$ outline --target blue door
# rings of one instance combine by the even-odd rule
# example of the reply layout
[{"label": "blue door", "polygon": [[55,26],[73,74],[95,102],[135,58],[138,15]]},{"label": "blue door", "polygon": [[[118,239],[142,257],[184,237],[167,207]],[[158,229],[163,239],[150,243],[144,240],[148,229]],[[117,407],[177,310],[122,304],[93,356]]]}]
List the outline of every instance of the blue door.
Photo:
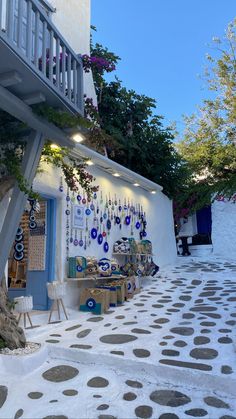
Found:
[{"label": "blue door", "polygon": [[[49,306],[49,303],[47,295],[47,288],[46,286],[47,282],[53,281],[54,277],[55,252],[56,230],[56,201],[53,199],[45,199],[46,217],[46,225],[45,234],[46,234],[44,246],[45,246],[45,252],[44,267],[41,267],[40,270],[31,270],[30,263],[28,266],[26,288],[26,295],[33,295],[34,309],[43,310],[47,310]],[[36,240],[36,252],[37,250],[37,237]],[[39,251],[42,244],[39,243]]]}]

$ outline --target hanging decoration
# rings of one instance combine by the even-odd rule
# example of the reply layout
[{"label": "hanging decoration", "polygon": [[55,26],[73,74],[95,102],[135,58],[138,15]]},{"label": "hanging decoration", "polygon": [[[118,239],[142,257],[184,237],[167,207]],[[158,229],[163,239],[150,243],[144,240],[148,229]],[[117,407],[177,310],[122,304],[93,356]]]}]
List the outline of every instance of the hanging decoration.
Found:
[{"label": "hanging decoration", "polygon": [[[147,238],[147,226],[146,215],[140,203],[136,203],[128,197],[124,197],[124,199],[118,198],[116,194],[113,195],[109,192],[104,195],[102,189],[97,193],[93,193],[92,197],[87,196],[83,190],[81,190],[76,196],[73,192],[71,198],[68,191],[66,197],[66,207],[65,211],[66,219],[66,242],[67,258],[69,255],[69,249],[70,245],[79,246],[86,251],[93,242],[99,246],[103,245],[103,250],[106,254],[109,250],[109,237],[113,229],[116,229],[129,231],[131,237],[138,234],[140,239]],[[36,222],[33,218],[31,222]]]},{"label": "hanging decoration", "polygon": [[14,252],[13,256],[16,261],[22,261],[24,257],[24,247],[23,240],[24,238],[22,226],[17,229],[17,232],[15,238]]}]

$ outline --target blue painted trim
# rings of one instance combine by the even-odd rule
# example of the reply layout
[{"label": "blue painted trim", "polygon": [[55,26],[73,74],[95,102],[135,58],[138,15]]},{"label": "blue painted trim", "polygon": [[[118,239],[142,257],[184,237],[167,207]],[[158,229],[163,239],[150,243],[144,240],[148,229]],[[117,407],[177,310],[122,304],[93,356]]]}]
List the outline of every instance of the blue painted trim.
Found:
[{"label": "blue painted trim", "polygon": [[[48,282],[52,282],[55,278],[55,274],[56,252],[56,228],[57,222],[56,218],[57,214],[57,202],[56,198],[48,197],[46,197],[48,201],[48,218],[47,216],[48,228],[49,239],[48,246]],[[47,302],[47,308],[48,310],[51,306],[51,301],[48,297]]]}]

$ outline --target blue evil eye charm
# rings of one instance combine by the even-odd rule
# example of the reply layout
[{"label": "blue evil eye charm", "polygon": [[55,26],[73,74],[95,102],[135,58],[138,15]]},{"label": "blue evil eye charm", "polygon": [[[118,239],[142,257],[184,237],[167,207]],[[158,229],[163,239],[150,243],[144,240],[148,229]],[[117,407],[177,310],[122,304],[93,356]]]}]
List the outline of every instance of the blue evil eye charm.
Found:
[{"label": "blue evil eye charm", "polygon": [[94,193],[93,196],[94,199],[97,199],[97,193]]},{"label": "blue evil eye charm", "polygon": [[74,242],[74,246],[78,246],[79,243],[77,239],[75,239]]},{"label": "blue evil eye charm", "polygon": [[103,219],[106,220],[107,218],[107,213],[104,213],[103,215]]},{"label": "blue evil eye charm", "polygon": [[131,220],[130,217],[131,216],[126,216],[125,219],[125,224],[128,225],[129,225]]},{"label": "blue evil eye charm", "polygon": [[85,212],[88,217],[91,213],[91,211],[88,207]]},{"label": "blue evil eye charm", "polygon": [[121,218],[117,216],[115,219],[116,224],[118,224],[119,225],[121,221],[120,219]]},{"label": "blue evil eye charm", "polygon": [[70,210],[68,209],[65,211],[66,215],[70,215]]},{"label": "blue evil eye charm", "polygon": [[95,210],[95,208],[94,204],[91,204],[90,206],[90,210],[93,211]]},{"label": "blue evil eye charm", "polygon": [[68,194],[66,197],[66,201],[69,202],[70,200],[70,196]]},{"label": "blue evil eye charm", "polygon": [[77,195],[77,200],[80,202],[82,199],[81,195]]},{"label": "blue evil eye charm", "polygon": [[103,241],[103,235],[100,233],[98,236],[97,240],[99,245],[101,245]]},{"label": "blue evil eye charm", "polygon": [[77,265],[76,269],[78,273],[79,272],[82,272],[83,269],[81,265]]},{"label": "blue evil eye charm", "polygon": [[127,205],[124,205],[124,210],[127,210],[128,209]]},{"label": "blue evil eye charm", "polygon": [[70,238],[70,243],[73,243],[73,237]]},{"label": "blue evil eye charm", "polygon": [[141,225],[140,222],[137,221],[136,224],[136,229],[140,229]]},{"label": "blue evil eye charm", "polygon": [[87,305],[88,309],[93,310],[96,308],[96,301],[94,299],[90,298],[86,301],[86,307]]},{"label": "blue evil eye charm", "polygon": [[60,186],[59,189],[60,192],[63,192],[63,186]]},{"label": "blue evil eye charm", "polygon": [[144,229],[143,233],[143,237],[146,237],[147,235],[147,233]]},{"label": "blue evil eye charm", "polygon": [[108,230],[112,229],[111,228],[111,222],[108,218],[106,225]]},{"label": "blue evil eye charm", "polygon": [[91,233],[91,237],[92,239],[96,239],[97,237],[97,229],[96,228],[92,228]]},{"label": "blue evil eye charm", "polygon": [[122,206],[120,206],[118,207],[119,211],[122,211]]},{"label": "blue evil eye charm", "polygon": [[20,227],[18,227],[16,234],[16,235],[20,235],[19,236],[23,234],[23,229]]},{"label": "blue evil eye charm", "polygon": [[104,252],[107,253],[109,249],[109,245],[106,241],[103,246]]},{"label": "blue evil eye charm", "polygon": [[83,198],[82,201],[83,204],[86,204],[86,198]]},{"label": "blue evil eye charm", "polygon": [[79,246],[82,247],[84,243],[82,239],[80,240],[79,241]]}]

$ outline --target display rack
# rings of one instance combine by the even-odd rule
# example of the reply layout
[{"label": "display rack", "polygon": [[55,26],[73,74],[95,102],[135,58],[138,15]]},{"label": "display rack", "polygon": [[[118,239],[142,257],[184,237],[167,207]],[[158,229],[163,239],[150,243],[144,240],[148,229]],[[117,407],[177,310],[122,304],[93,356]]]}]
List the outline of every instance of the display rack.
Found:
[{"label": "display rack", "polygon": [[65,281],[70,282],[79,282],[94,281],[108,279],[106,280],[124,279],[127,277],[123,275],[114,275],[112,276],[102,276],[104,277],[98,276],[83,278],[68,278],[70,277],[65,278]]}]

